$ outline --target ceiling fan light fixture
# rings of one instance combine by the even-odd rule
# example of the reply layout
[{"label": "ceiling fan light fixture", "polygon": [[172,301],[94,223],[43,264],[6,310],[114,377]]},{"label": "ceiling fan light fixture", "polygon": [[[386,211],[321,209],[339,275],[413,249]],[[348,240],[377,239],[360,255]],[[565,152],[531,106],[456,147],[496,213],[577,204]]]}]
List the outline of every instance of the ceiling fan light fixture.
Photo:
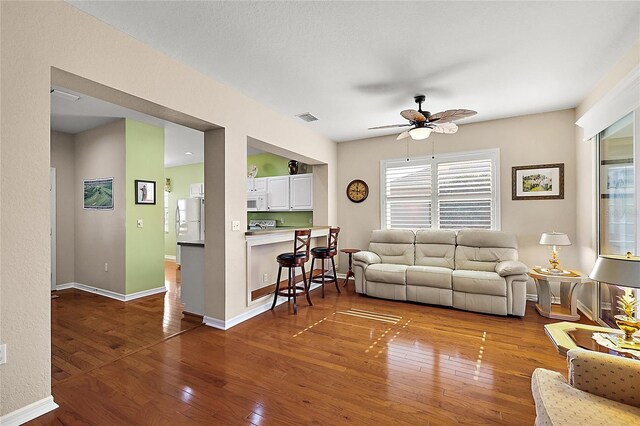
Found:
[{"label": "ceiling fan light fixture", "polygon": [[432,131],[432,129],[427,127],[421,127],[419,128],[415,128],[409,131],[410,136],[414,140],[422,140],[427,139],[430,135]]}]

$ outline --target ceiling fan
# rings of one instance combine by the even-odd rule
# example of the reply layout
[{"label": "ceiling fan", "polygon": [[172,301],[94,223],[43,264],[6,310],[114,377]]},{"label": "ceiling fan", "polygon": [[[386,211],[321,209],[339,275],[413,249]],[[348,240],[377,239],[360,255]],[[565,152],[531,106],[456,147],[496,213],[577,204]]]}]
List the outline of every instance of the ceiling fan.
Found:
[{"label": "ceiling fan", "polygon": [[369,128],[369,130],[399,127],[412,127],[412,128],[400,134],[396,139],[399,140],[410,137],[415,140],[422,140],[428,138],[432,132],[447,134],[457,133],[458,127],[453,121],[472,116],[478,113],[476,111],[465,109],[458,109],[448,110],[432,114],[428,111],[423,111],[421,107],[426,98],[425,95],[417,95],[413,98],[419,107],[417,111],[412,109],[404,110],[399,114],[410,122],[406,124],[387,125]]}]

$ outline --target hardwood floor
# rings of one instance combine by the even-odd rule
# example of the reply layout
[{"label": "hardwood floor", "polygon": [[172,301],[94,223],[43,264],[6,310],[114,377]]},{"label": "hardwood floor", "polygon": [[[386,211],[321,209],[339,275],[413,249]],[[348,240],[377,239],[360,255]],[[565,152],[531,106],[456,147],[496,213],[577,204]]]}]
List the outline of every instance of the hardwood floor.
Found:
[{"label": "hardwood floor", "polygon": [[124,303],[113,299],[74,289],[64,290],[55,292],[59,297],[52,300],[52,384],[55,385],[74,376],[104,365],[161,341],[180,332],[198,326],[201,322],[189,317],[183,318],[180,297],[180,287],[177,282],[175,263],[168,260],[165,264],[165,283],[168,292]]},{"label": "hardwood floor", "polygon": [[535,413],[530,388],[530,377],[535,368],[543,366],[566,374],[566,359],[559,355],[544,334],[543,325],[553,321],[538,315],[530,303],[523,319],[479,314],[438,307],[374,299],[355,294],[352,283],[340,295],[329,289],[324,300],[316,289],[312,294],[313,306],[300,305],[297,317],[291,314],[291,307],[285,304],[224,332],[203,325],[56,384],[53,388],[53,395],[60,408],[35,420],[31,424],[47,425],[93,424],[97,425],[256,424],[350,424],[365,425],[398,424],[533,424]]}]

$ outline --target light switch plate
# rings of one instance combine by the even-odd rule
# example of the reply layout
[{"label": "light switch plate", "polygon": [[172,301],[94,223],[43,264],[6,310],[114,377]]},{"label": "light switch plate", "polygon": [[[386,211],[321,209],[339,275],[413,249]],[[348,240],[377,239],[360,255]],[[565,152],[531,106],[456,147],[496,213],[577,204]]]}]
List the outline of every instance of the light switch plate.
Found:
[{"label": "light switch plate", "polygon": [[232,222],[232,230],[235,231],[239,231],[240,229],[240,221],[235,220],[233,221]]},{"label": "light switch plate", "polygon": [[137,219],[137,228],[143,228],[143,220],[141,219]]},{"label": "light switch plate", "polygon": [[6,350],[6,344],[1,344],[0,347],[0,365],[3,364],[5,364],[7,359]]}]

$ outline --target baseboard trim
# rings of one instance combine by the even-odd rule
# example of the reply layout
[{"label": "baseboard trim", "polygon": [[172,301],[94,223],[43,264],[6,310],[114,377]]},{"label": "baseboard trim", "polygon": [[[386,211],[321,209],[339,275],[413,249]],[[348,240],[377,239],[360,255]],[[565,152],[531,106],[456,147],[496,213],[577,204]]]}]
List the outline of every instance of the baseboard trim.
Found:
[{"label": "baseboard trim", "polygon": [[532,301],[536,302],[538,301],[538,297],[537,294],[527,294],[526,296],[526,300],[528,301]]},{"label": "baseboard trim", "polygon": [[120,301],[125,302],[157,294],[166,292],[165,286],[158,287],[138,292],[125,295],[123,294],[106,290],[80,283],[75,282],[71,283],[67,283],[56,286],[56,290],[62,290],[71,288],[107,297]]},{"label": "baseboard trim", "polygon": [[176,260],[176,256],[174,255],[165,255],[164,258],[166,260],[171,260],[175,261]]},{"label": "baseboard trim", "polygon": [[[272,304],[272,300],[271,300],[259,305],[252,309],[227,320],[222,320],[217,318],[206,316],[203,317],[203,323],[208,326],[222,330],[227,330],[234,326],[239,324],[251,318],[270,310]],[[280,296],[276,303],[276,307],[287,302],[287,298]],[[310,290],[311,291],[321,286],[321,283],[312,283]]]},{"label": "baseboard trim", "polygon": [[583,313],[588,319],[595,322],[592,310],[587,307],[584,303],[579,300],[577,300],[577,309]]},{"label": "baseboard trim", "polygon": [[0,417],[0,423],[4,426],[17,426],[23,424],[49,412],[59,407],[54,401],[53,396],[49,396],[40,400]]}]

